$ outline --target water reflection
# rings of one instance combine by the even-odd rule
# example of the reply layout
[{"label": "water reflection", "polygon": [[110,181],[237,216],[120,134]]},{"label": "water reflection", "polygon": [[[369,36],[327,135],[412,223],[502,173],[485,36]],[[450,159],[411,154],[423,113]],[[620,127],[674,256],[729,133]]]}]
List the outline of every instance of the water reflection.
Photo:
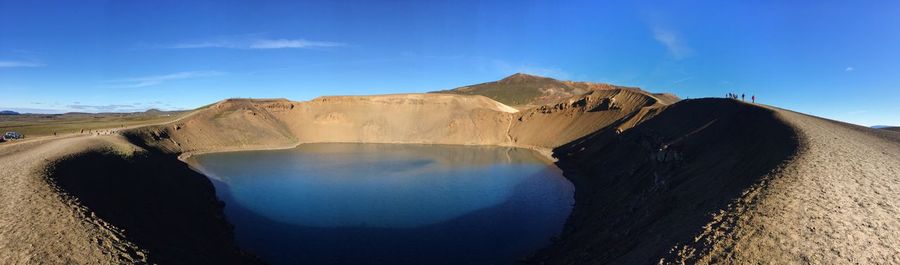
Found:
[{"label": "water reflection", "polygon": [[510,263],[548,242],[561,228],[571,209],[572,187],[560,174],[559,170],[532,151],[512,148],[434,145],[355,144],[308,144],[289,150],[222,153],[197,156],[195,163],[213,178],[220,197],[226,201],[226,215],[235,226],[239,244],[275,263],[329,264],[354,262],[395,264],[402,263],[489,264]]}]

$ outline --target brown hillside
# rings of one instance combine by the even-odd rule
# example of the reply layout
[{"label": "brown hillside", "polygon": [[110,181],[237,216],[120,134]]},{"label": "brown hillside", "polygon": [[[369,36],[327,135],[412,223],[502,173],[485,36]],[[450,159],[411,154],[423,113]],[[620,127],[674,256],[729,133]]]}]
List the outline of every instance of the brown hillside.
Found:
[{"label": "brown hillside", "polygon": [[531,146],[540,146],[551,148],[562,145],[602,129],[616,130],[623,131],[656,114],[664,105],[652,96],[634,90],[620,89],[604,90],[592,91],[582,95],[569,98],[557,103],[541,106],[518,113],[510,131],[510,135],[516,144]]},{"label": "brown hillside", "polygon": [[237,99],[222,101],[177,122],[167,125],[148,127],[136,130],[131,135],[150,145],[173,153],[252,149],[282,148],[291,147],[301,143],[327,142],[414,143],[518,146],[548,149],[578,138],[615,122],[624,129],[653,114],[657,108],[665,106],[648,94],[627,90],[616,89],[592,92],[571,98],[557,104],[547,105],[521,112],[485,97],[443,94],[412,94],[369,96],[345,96],[323,97],[305,102],[295,102],[284,100],[261,100]]}]

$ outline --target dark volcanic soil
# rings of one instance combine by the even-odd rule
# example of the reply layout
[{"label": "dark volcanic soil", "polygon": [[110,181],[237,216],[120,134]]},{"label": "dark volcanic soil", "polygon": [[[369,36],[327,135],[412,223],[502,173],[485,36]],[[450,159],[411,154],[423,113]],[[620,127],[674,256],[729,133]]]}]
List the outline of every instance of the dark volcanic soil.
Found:
[{"label": "dark volcanic soil", "polygon": [[211,182],[203,175],[195,172],[171,155],[158,154],[151,151],[127,158],[110,152],[88,152],[59,161],[51,169],[50,177],[62,190],[71,195],[101,218],[117,227],[126,228],[124,234],[128,239],[149,251],[149,262],[163,264],[247,264],[260,263],[255,257],[238,250],[233,241],[232,228],[225,220],[222,210],[223,204],[217,199]]},{"label": "dark volcanic soil", "polygon": [[661,258],[675,254],[673,249],[684,242],[690,242],[710,220],[711,215],[741,197],[743,191],[764,180],[769,173],[796,153],[798,145],[794,130],[774,117],[772,111],[732,100],[714,99],[684,100],[671,106],[656,117],[622,134],[608,131],[602,131],[556,149],[555,153],[566,176],[572,180],[576,188],[576,206],[564,232],[553,246],[543,250],[531,259],[531,263],[564,264],[640,264],[657,263]]}]

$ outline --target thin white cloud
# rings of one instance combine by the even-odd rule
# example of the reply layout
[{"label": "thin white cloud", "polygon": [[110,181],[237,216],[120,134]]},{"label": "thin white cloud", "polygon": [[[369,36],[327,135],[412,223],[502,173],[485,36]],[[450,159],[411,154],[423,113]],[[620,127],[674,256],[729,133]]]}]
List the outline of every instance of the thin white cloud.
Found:
[{"label": "thin white cloud", "polygon": [[664,45],[667,49],[671,56],[676,59],[683,59],[692,55],[693,51],[684,41],[680,35],[675,31],[662,28],[657,26],[653,28],[654,39]]},{"label": "thin white cloud", "polygon": [[166,45],[162,48],[179,49],[215,48],[236,49],[299,49],[326,48],[346,46],[346,43],[323,41],[314,41],[302,39],[277,39],[249,37],[229,37],[227,38],[219,38],[210,40],[182,42],[171,45]]},{"label": "thin white cloud", "polygon": [[299,39],[260,39],[262,40],[257,40],[250,44],[248,48],[255,49],[270,49],[293,48],[313,48],[320,47],[324,48],[329,47],[336,47],[343,46],[346,44],[334,42],[311,41]]},{"label": "thin white cloud", "polygon": [[35,62],[23,61],[0,61],[0,68],[5,68],[26,67],[38,67],[43,66],[43,64]]},{"label": "thin white cloud", "polygon": [[693,79],[695,77],[691,76],[687,76],[689,77],[684,77],[684,78],[673,81],[672,82],[672,83],[677,84],[679,84]]},{"label": "thin white cloud", "polygon": [[24,114],[48,114],[61,113],[65,112],[64,110],[56,109],[40,108],[18,107],[8,107],[10,108],[6,108],[0,109],[0,111],[4,110],[8,110],[13,111]]},{"label": "thin white cloud", "polygon": [[109,88],[137,88],[158,85],[168,81],[217,76],[223,75],[223,72],[213,71],[188,71],[186,72],[180,72],[171,74],[151,76],[132,78],[109,80],[105,81]]},{"label": "thin white cloud", "polygon": [[854,68],[854,67],[849,66],[847,67],[846,67],[844,71],[848,72],[856,70]]},{"label": "thin white cloud", "polygon": [[166,104],[118,104],[98,105],[76,104],[66,105],[66,110],[57,112],[77,112],[100,113],[123,113],[142,112],[151,109],[161,109],[158,105],[166,106],[162,109],[174,109],[171,104],[165,103]]},{"label": "thin white cloud", "polygon": [[2,108],[1,110],[9,110],[21,113],[42,114],[56,114],[72,112],[101,113],[107,113],[112,112],[119,113],[142,112],[151,109],[162,109],[169,110],[178,109],[168,104],[128,104],[118,104],[96,105],[82,104],[72,102],[74,103],[68,105],[44,104],[49,106],[45,107],[40,106],[36,107],[14,107]]},{"label": "thin white cloud", "polygon": [[130,110],[135,109],[133,105],[120,104],[100,105],[80,105],[75,104],[71,105],[67,105],[68,108],[81,111],[86,111],[105,112],[116,111],[126,109]]}]

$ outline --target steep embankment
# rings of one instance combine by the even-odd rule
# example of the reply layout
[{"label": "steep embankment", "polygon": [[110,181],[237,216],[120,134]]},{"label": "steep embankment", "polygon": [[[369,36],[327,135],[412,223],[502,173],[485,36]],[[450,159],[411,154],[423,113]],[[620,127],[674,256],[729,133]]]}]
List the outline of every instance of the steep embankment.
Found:
[{"label": "steep embankment", "polygon": [[75,200],[62,194],[45,180],[45,171],[51,162],[73,154],[89,150],[96,150],[125,142],[118,139],[63,138],[59,139],[0,145],[0,195],[0,257],[0,262],[15,264],[38,263],[72,264],[99,263],[113,264],[145,261],[144,252],[138,247],[126,241],[121,241],[121,232],[94,215],[87,209],[78,206]]},{"label": "steep embankment", "polygon": [[621,134],[607,131],[602,131],[556,149],[555,153],[560,159],[559,164],[576,188],[576,207],[565,230],[557,243],[539,253],[532,261],[559,264],[639,264],[656,263],[659,259],[667,256],[673,247],[693,239],[710,219],[710,214],[718,211],[740,197],[743,192],[763,180],[768,173],[793,155],[798,147],[791,127],[777,119],[772,111],[730,100],[705,99],[682,101],[667,108],[655,117]]},{"label": "steep embankment", "polygon": [[651,95],[632,90],[620,89],[593,91],[552,104],[542,106],[520,112],[511,123],[510,135],[516,144],[527,146],[537,146],[552,148],[565,144],[589,134],[595,133],[599,130],[621,131],[626,130],[655,115],[663,107],[667,105]]},{"label": "steep embankment", "polygon": [[254,259],[238,251],[234,246],[228,223],[222,217],[219,204],[208,180],[203,176],[187,169],[184,164],[170,156],[147,152],[129,143],[120,136],[81,136],[42,140],[5,145],[0,148],[0,222],[0,262],[12,264],[47,263],[62,264],[108,264],[163,263],[168,264],[225,263],[253,263]]},{"label": "steep embankment", "polygon": [[191,117],[172,124],[144,128],[130,132],[131,138],[140,139],[147,144],[172,153],[216,151],[243,149],[262,149],[291,147],[301,143],[328,142],[414,143],[499,145],[507,142],[506,128],[515,110],[485,97],[429,94],[406,94],[400,95],[321,97],[307,102],[296,102],[285,100],[262,100],[234,99],[222,101],[198,112]]},{"label": "steep embankment", "polygon": [[728,100],[703,99],[683,101],[668,107],[657,116],[619,135],[602,131],[556,149],[560,165],[576,186],[576,208],[559,240],[552,246],[539,252],[530,262],[556,264],[597,264],[698,263],[702,264],[797,263],[898,263],[900,251],[895,247],[900,240],[900,198],[894,196],[900,185],[900,134],[841,123],[801,114]]},{"label": "steep embankment", "polygon": [[740,264],[766,262],[778,264],[802,263],[823,264],[833,263],[856,264],[900,264],[900,199],[897,195],[900,190],[900,133],[868,128],[820,118],[785,110],[775,109],[779,117],[799,132],[800,148],[794,158],[775,174],[766,185],[746,195],[728,211],[716,215],[713,220],[695,240],[703,248],[687,247],[673,261],[678,262],[685,261],[703,264],[736,263]]},{"label": "steep embankment", "polygon": [[136,129],[128,134],[135,141],[172,153],[185,153],[250,149],[286,148],[302,143],[327,142],[410,143],[516,146],[548,149],[578,138],[614,123],[622,127],[629,127],[654,114],[655,110],[665,105],[651,95],[629,90],[608,90],[591,92],[532,110],[518,112],[514,109],[485,97],[441,94],[409,94],[399,95],[322,97],[306,102],[296,102],[285,100],[261,100],[235,99],[223,101],[199,111],[192,116],[171,124]]}]

